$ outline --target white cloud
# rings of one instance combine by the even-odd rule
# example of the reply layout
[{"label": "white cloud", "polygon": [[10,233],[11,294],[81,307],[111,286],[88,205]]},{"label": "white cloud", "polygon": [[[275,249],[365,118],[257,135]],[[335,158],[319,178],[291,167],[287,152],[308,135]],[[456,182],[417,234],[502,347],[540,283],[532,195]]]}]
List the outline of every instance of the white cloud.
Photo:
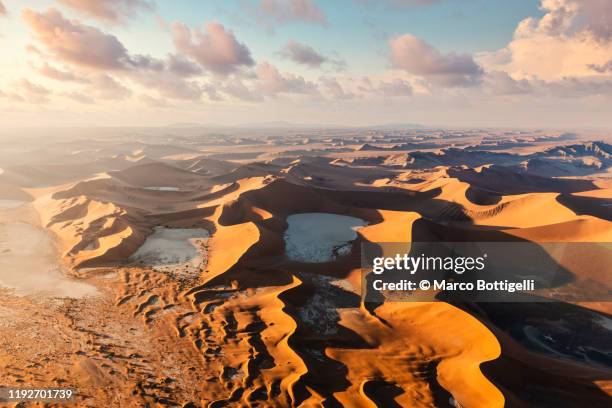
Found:
[{"label": "white cloud", "polygon": [[463,86],[473,86],[480,82],[483,71],[470,55],[451,53],[443,54],[421,39],[409,34],[393,37],[389,42],[391,53],[391,61],[394,66],[412,74],[423,77],[435,84],[448,87]]}]

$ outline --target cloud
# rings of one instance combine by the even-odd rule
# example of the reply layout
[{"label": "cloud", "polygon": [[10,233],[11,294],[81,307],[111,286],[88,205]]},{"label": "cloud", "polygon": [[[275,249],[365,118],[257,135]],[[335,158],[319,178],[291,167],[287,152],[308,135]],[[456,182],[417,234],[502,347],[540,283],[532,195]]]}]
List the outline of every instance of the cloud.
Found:
[{"label": "cloud", "polygon": [[382,96],[391,98],[396,97],[400,97],[411,96],[413,93],[413,87],[409,82],[399,78],[395,78],[388,81],[383,80],[379,81],[377,85],[374,85],[369,77],[363,77],[362,79],[363,85],[359,86],[359,90],[367,94],[381,95]]},{"label": "cloud", "polygon": [[163,62],[150,56],[138,55],[130,55],[125,47],[114,35],[106,33],[95,27],[83,24],[76,20],[68,20],[56,9],[51,8],[44,12],[40,13],[30,9],[24,9],[21,16],[34,32],[38,41],[57,59],[76,65],[101,70],[126,70],[137,69],[160,70],[164,68]]},{"label": "cloud", "polygon": [[231,30],[227,30],[223,25],[217,22],[210,22],[205,25],[203,31],[191,30],[185,25],[181,23],[173,23],[171,27],[173,41],[177,50],[193,58],[203,67],[217,74],[226,75],[236,70],[241,67],[251,66],[255,63],[248,48],[245,44],[238,42]]},{"label": "cloud", "polygon": [[316,86],[314,83],[307,81],[302,77],[294,75],[290,73],[281,73],[276,67],[265,61],[258,65],[257,70],[257,76],[260,88],[264,93],[272,95],[283,93],[304,94],[316,92]]},{"label": "cloud", "polygon": [[603,41],[608,41],[612,40],[612,3],[608,0],[583,0],[579,3],[581,8],[579,10],[583,12],[578,15],[577,21],[587,21],[584,28],[592,33],[597,38]]},{"label": "cloud", "polygon": [[132,80],[149,89],[156,89],[162,97],[173,99],[190,100],[198,100],[201,98],[203,91],[201,84],[196,81],[190,81],[166,71],[167,72],[137,72],[130,76]]},{"label": "cloud", "polygon": [[259,102],[264,100],[263,96],[259,93],[251,89],[244,85],[242,81],[236,79],[232,79],[225,84],[221,89],[224,93],[244,101],[255,102]]},{"label": "cloud", "polygon": [[35,46],[31,44],[27,44],[29,45],[26,45],[25,49],[28,53],[36,55],[43,55],[43,53]]},{"label": "cloud", "polygon": [[[605,75],[605,68],[612,54],[612,2],[605,0],[542,0],[540,5],[545,14],[539,18],[530,17],[523,20],[517,25],[513,38],[506,47],[493,53],[485,52],[477,55],[477,59],[485,69],[506,72],[515,79],[537,79],[550,82],[572,77],[590,77],[596,72]],[[601,73],[597,68],[603,68]]]},{"label": "cloud", "polygon": [[221,101],[224,99],[223,98],[219,93],[216,87],[211,84],[205,84],[202,86],[202,90],[207,96],[210,101]]},{"label": "cloud", "polygon": [[532,87],[528,80],[515,80],[505,72],[501,71],[493,71],[486,74],[484,81],[485,90],[491,94],[496,95],[511,95],[526,94],[532,92]]},{"label": "cloud", "polygon": [[40,85],[35,84],[26,79],[21,79],[15,83],[14,87],[18,93],[13,99],[21,101],[26,101],[33,104],[43,104],[49,102],[48,96],[51,95],[51,91],[44,87]]},{"label": "cloud", "polygon": [[598,65],[599,64],[587,64],[588,68],[594,71],[602,74],[605,73],[612,73],[612,59],[611,59],[606,62],[606,63]]},{"label": "cloud", "polygon": [[290,40],[285,47],[281,50],[281,54],[286,57],[299,64],[303,64],[312,68],[317,68],[327,61],[328,59],[309,46],[292,40]]},{"label": "cloud", "polygon": [[121,100],[129,98],[132,94],[131,90],[126,87],[114,78],[105,74],[97,75],[90,79],[90,85],[87,89],[87,94],[97,99],[112,100]]},{"label": "cloud", "polygon": [[0,2],[0,16],[5,16],[7,15],[7,11],[5,6],[3,4],[1,0]]},{"label": "cloud", "polygon": [[132,55],[129,59],[127,68],[130,69],[148,70],[157,71],[161,71],[165,69],[165,65],[163,61],[159,59],[150,56],[144,55]]},{"label": "cloud", "polygon": [[491,71],[486,74],[483,83],[484,91],[490,95],[497,96],[510,96],[525,95],[536,98],[545,97],[554,98],[555,100],[584,98],[596,96],[609,96],[612,91],[612,78],[608,76],[574,77],[568,77],[550,81],[537,78],[525,79],[515,79],[506,73],[501,71]]},{"label": "cloud", "polygon": [[176,75],[183,77],[189,77],[199,75],[203,73],[201,68],[196,64],[182,56],[174,54],[170,54],[167,58],[167,70]]},{"label": "cloud", "polygon": [[77,76],[73,73],[69,71],[64,71],[59,69],[52,66],[47,63],[45,63],[36,70],[42,75],[46,77],[60,81],[84,82],[88,82],[85,78],[81,78]]},{"label": "cloud", "polygon": [[[105,33],[94,27],[85,25],[75,20],[67,20],[54,8],[41,13],[26,9],[23,13],[23,18],[33,29],[39,41],[51,55],[51,57],[62,62],[89,69],[87,76],[93,78],[87,92],[90,97],[104,99],[125,99],[131,96],[131,90],[116,80],[117,76],[156,90],[164,97],[173,99],[198,100],[205,91],[212,100],[220,98],[210,89],[204,89],[200,83],[186,79],[203,74],[199,66],[182,55],[170,54],[164,60],[142,55],[132,55],[115,36]],[[232,34],[225,31],[221,25],[209,25],[209,33],[200,38],[199,49],[192,44],[190,50],[201,61],[218,71],[226,68],[228,64],[249,62],[253,63],[247,49],[245,61],[245,48],[236,42]],[[77,77],[72,73],[55,68],[46,63],[38,70],[41,74],[57,80],[70,81],[78,81]],[[107,71],[112,71],[115,77],[107,75]],[[92,75],[92,70],[104,73]],[[182,44],[185,51],[188,44]]]},{"label": "cloud", "polygon": [[79,92],[72,92],[68,93],[65,93],[61,95],[76,102],[78,102],[84,104],[88,104],[90,105],[95,103],[95,101],[90,97],[83,93]]},{"label": "cloud", "polygon": [[165,107],[168,106],[167,102],[163,99],[144,94],[141,94],[138,99],[145,104],[150,107],[157,108]]},{"label": "cloud", "polygon": [[612,94],[612,80],[608,77],[586,78],[578,78],[574,77],[556,81],[550,81],[534,80],[530,82],[532,87],[534,88],[534,92],[538,94],[551,96],[555,98],[566,98],[571,99],[589,97],[598,95],[608,97]]},{"label": "cloud", "polygon": [[256,13],[262,21],[268,24],[272,22],[282,24],[292,22],[303,22],[323,25],[327,24],[327,20],[323,12],[313,0],[260,0],[256,7]]},{"label": "cloud", "polygon": [[126,49],[120,41],[114,36],[103,32],[95,27],[84,25],[74,20],[66,20],[61,13],[55,9],[49,9],[45,12],[39,13],[30,9],[25,9],[22,13],[23,20],[31,27],[40,43],[57,58],[78,65],[101,69],[123,69],[130,65],[131,61]]},{"label": "cloud", "polygon": [[298,64],[304,65],[310,68],[320,68],[324,64],[336,71],[340,71],[346,69],[346,63],[344,60],[337,58],[330,58],[323,55],[318,52],[310,46],[290,39],[287,44],[282,49],[279,54],[284,57],[289,59]]},{"label": "cloud", "polygon": [[391,53],[391,60],[393,65],[415,75],[422,76],[433,83],[447,87],[466,86],[472,86],[480,82],[483,71],[470,55],[453,53],[443,54],[421,39],[409,34],[391,38],[389,42]]},{"label": "cloud", "polygon": [[397,78],[388,82],[384,81],[381,81],[378,87],[378,93],[382,94],[383,96],[392,97],[411,96],[413,91],[411,86],[407,81]]},{"label": "cloud", "polygon": [[351,92],[346,91],[341,85],[335,77],[321,77],[320,81],[322,85],[323,91],[334,99],[351,99],[356,96]]},{"label": "cloud", "polygon": [[612,3],[608,0],[542,0],[540,8],[546,13],[540,18],[529,17],[520,22],[515,32],[515,37],[519,38],[537,35],[557,36],[562,35],[572,35],[579,33],[588,32],[597,39],[604,42],[612,39]]},{"label": "cloud", "polygon": [[88,16],[107,22],[116,23],[128,18],[135,16],[140,11],[150,11],[154,9],[154,3],[144,0],[58,0],[60,3]]},{"label": "cloud", "polygon": [[[85,25],[77,21],[64,18],[60,12],[54,9],[41,13],[26,9],[23,13],[23,18],[33,29],[39,41],[54,58],[63,62],[97,71],[103,71],[104,75],[94,75],[90,89],[92,97],[104,99],[125,99],[131,95],[131,91],[114,78],[106,74],[110,70],[116,75],[124,77],[152,89],[157,89],[162,96],[170,98],[196,100],[201,97],[203,90],[198,83],[184,80],[186,78],[200,75],[202,71],[199,66],[180,55],[169,54],[165,60],[143,55],[132,55],[117,38],[94,27]],[[204,41],[199,45],[210,46],[209,53],[219,52],[231,61],[233,57],[225,45],[232,45],[233,35],[213,30],[213,34],[208,42]],[[57,80],[70,81],[79,81],[75,75],[67,71],[62,71],[46,63],[38,70],[41,74]],[[227,60],[217,59],[211,63],[227,62]]]}]

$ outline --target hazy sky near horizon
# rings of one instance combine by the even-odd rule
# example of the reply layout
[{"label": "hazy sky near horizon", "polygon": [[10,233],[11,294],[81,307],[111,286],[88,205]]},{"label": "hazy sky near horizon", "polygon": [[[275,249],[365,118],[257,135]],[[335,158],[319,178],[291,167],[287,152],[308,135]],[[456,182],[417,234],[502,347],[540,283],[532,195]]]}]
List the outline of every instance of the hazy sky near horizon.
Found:
[{"label": "hazy sky near horizon", "polygon": [[187,122],[228,125],[276,121],[315,124],[365,125],[391,123],[414,123],[448,126],[483,126],[612,127],[612,1],[606,0],[252,0],[203,1],[195,0],[0,0],[0,127],[27,126],[151,126]]}]

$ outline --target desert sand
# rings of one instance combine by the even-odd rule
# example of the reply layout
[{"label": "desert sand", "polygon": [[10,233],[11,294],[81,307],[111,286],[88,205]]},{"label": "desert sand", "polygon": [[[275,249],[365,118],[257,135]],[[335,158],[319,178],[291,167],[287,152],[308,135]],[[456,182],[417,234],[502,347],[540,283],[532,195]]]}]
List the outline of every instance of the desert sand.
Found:
[{"label": "desert sand", "polygon": [[[251,131],[247,129],[191,139],[183,147],[164,130],[148,129],[149,134],[87,141],[98,149],[79,150],[80,140],[42,141],[36,147],[15,137],[11,154],[0,153],[0,347],[0,365],[4,386],[70,386],[77,391],[77,405],[84,407],[224,407],[279,407],[296,406],[397,407],[608,406],[612,405],[611,320],[609,303],[499,304],[399,303],[370,304],[361,300],[360,249],[361,242],[460,241],[612,242],[612,135],[549,132],[419,129],[390,130],[368,129],[332,129]],[[575,278],[594,278],[585,265],[572,265]],[[610,289],[610,274],[597,281]]]}]

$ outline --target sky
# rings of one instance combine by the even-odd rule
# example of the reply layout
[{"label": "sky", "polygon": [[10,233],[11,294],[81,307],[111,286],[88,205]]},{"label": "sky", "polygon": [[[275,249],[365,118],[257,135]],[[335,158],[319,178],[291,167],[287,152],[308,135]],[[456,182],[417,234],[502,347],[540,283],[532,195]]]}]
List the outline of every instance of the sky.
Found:
[{"label": "sky", "polygon": [[414,123],[432,126],[581,128],[586,127],[612,127],[612,0],[243,0],[0,0],[0,127],[45,126],[160,126],[179,123],[238,125],[281,121],[301,124],[355,126]]}]

